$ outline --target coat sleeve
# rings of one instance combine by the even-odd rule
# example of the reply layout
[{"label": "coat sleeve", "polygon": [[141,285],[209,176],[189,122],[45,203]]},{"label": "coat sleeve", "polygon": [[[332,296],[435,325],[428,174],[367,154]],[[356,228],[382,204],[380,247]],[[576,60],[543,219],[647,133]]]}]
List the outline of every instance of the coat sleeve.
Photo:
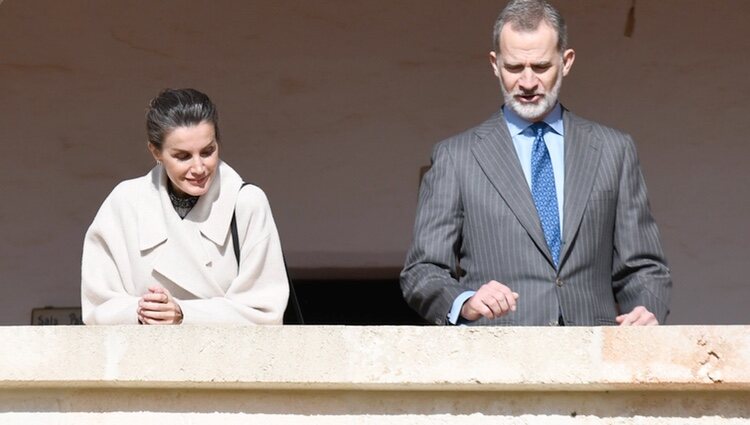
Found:
[{"label": "coat sleeve", "polygon": [[664,323],[669,312],[668,307],[672,283],[669,269],[661,247],[659,231],[649,209],[646,187],[639,165],[633,140],[628,136],[626,143],[621,175],[614,233],[613,289],[622,313],[627,313],[637,306],[644,306],[656,316],[660,323]]},{"label": "coat sleeve", "polygon": [[431,169],[427,172],[421,185],[414,230],[413,242],[400,278],[401,288],[405,299],[409,305],[428,321],[435,324],[446,324],[448,315],[453,303],[460,294],[471,289],[460,285],[456,277],[462,235],[463,215],[459,181],[457,177],[455,165],[446,144],[442,143],[437,145],[433,152]]},{"label": "coat sleeve", "polygon": [[117,213],[119,209],[114,206],[113,195],[109,196],[103,204],[85,236],[83,248],[81,271],[81,291],[82,317],[86,325],[138,324],[137,309],[139,297],[133,295],[127,291],[125,281],[128,271],[124,265],[128,264],[127,250],[123,230],[124,225]]},{"label": "coat sleeve", "polygon": [[[224,296],[205,299],[179,300],[183,313],[183,324],[239,323],[246,324],[281,324],[289,295],[289,285],[279,237],[271,212],[268,201],[262,190],[254,186],[247,186],[240,191],[237,203],[236,213],[240,246],[240,261],[238,275],[231,283]],[[230,238],[229,255],[233,255]]]}]

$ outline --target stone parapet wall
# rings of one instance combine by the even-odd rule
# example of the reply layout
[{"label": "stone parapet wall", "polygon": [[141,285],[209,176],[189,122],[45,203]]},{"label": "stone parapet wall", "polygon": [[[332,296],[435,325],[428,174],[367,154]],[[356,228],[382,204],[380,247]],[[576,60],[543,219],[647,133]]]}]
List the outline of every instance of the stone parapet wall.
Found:
[{"label": "stone parapet wall", "polygon": [[551,423],[684,424],[750,423],[750,326],[681,326],[649,328],[489,328],[309,326],[299,327],[172,327],[120,326],[114,327],[0,327],[0,424],[56,423],[222,423],[443,424]]}]

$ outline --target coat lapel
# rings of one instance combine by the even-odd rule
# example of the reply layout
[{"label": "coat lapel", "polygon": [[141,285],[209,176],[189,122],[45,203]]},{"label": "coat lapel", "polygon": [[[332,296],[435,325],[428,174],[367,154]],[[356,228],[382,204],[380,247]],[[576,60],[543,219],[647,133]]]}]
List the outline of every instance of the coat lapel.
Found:
[{"label": "coat lapel", "polygon": [[202,235],[218,246],[222,246],[226,243],[231,220],[242,183],[242,178],[222,162],[217,169],[217,180],[210,190],[203,196],[184,219],[196,223]]},{"label": "coat lapel", "polygon": [[574,241],[580,227],[581,222],[598,170],[601,153],[601,140],[595,137],[591,130],[591,124],[564,110],[563,116],[565,133],[565,172],[564,209],[563,244],[560,255],[561,266]]},{"label": "coat lapel", "polygon": [[478,140],[472,147],[473,154],[488,179],[495,188],[549,262],[553,262],[545,239],[531,193],[525,178],[506,123],[501,111],[475,130]]},{"label": "coat lapel", "polygon": [[158,257],[154,260],[153,269],[176,285],[195,295],[196,297],[205,299],[223,295],[224,291],[219,287],[207,270],[211,265],[200,245],[197,230],[193,234],[170,237],[164,246],[159,249]]},{"label": "coat lapel", "polygon": [[162,183],[161,178],[164,173],[162,166],[159,165],[152,169],[147,180],[148,188],[144,191],[145,195],[139,200],[138,211],[139,248],[142,253],[155,247],[161,244],[167,240],[166,218],[162,208],[159,192]]},{"label": "coat lapel", "polygon": [[227,195],[231,195],[231,187],[237,185],[237,192],[241,183],[239,176],[230,176],[223,182],[221,177],[222,165],[220,165],[214,184],[184,219],[180,219],[172,205],[166,187],[166,176],[161,167],[157,167],[152,171],[151,190],[143,202],[139,214],[140,239],[139,243],[141,251],[154,249],[153,270],[180,287],[200,298],[208,298],[224,295],[224,291],[215,280],[211,272],[211,257],[206,250],[204,238],[220,246],[226,243],[229,226],[236,196],[220,196],[223,191],[227,191]]}]

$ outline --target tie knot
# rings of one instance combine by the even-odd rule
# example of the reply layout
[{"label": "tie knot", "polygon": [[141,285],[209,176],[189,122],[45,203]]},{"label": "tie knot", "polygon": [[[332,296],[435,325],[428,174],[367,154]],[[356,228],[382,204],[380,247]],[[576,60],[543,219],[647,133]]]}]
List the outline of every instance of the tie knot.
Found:
[{"label": "tie knot", "polygon": [[546,131],[548,127],[548,123],[547,125],[544,121],[538,121],[540,122],[536,122],[529,126],[533,133],[536,137],[543,137],[543,136]]}]

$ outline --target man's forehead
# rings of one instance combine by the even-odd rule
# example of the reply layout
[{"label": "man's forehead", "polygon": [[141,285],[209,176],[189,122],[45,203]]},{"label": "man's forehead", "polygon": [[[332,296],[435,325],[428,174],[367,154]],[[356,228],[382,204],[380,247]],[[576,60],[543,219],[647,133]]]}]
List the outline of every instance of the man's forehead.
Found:
[{"label": "man's forehead", "polygon": [[510,45],[501,45],[497,57],[505,63],[520,63],[541,64],[557,62],[561,56],[556,48],[548,48],[544,46],[530,47],[521,47]]},{"label": "man's forehead", "polygon": [[503,27],[499,35],[499,46],[501,51],[505,50],[544,51],[557,50],[558,33],[550,24],[545,21],[541,21],[535,29],[527,29],[515,28],[512,23],[506,23]]}]

